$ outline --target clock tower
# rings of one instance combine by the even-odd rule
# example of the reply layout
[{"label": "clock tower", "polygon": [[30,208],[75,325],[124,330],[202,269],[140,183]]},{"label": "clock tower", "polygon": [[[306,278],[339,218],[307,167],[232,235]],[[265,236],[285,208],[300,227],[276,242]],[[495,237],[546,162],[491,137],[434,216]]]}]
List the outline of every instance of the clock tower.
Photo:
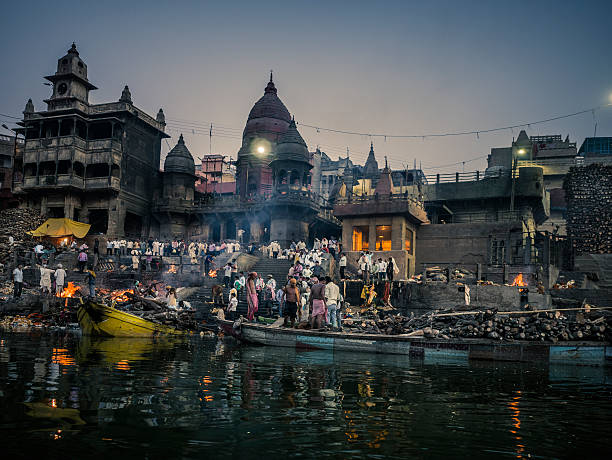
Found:
[{"label": "clock tower", "polygon": [[50,99],[45,100],[48,106],[48,111],[72,107],[75,101],[80,101],[88,105],[88,99],[89,91],[97,89],[94,85],[89,82],[87,78],[87,66],[80,57],[75,44],[73,43],[67,54],[58,60],[57,69],[56,74],[44,78],[53,84],[53,91]]}]

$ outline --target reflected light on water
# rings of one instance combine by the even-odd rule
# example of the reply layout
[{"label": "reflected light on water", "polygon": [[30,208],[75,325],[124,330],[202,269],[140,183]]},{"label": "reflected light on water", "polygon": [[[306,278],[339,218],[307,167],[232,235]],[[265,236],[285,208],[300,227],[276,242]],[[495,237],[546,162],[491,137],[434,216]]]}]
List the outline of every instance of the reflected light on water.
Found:
[{"label": "reflected light on water", "polygon": [[515,429],[511,429],[510,432],[514,437],[515,443],[516,458],[524,458],[525,447],[522,443],[522,436],[520,436],[521,423],[520,416],[520,411],[519,404],[521,397],[521,391],[515,391],[515,395],[512,399],[508,404],[509,409],[511,410],[511,414],[512,426]]},{"label": "reflected light on water", "polygon": [[74,366],[76,363],[74,358],[70,355],[68,350],[63,348],[53,348],[51,358],[51,362],[55,364],[59,364],[65,366]]},{"label": "reflected light on water", "polygon": [[128,371],[130,370],[130,366],[128,361],[126,360],[121,360],[123,361],[118,361],[115,366],[116,369],[119,370],[123,370]]}]

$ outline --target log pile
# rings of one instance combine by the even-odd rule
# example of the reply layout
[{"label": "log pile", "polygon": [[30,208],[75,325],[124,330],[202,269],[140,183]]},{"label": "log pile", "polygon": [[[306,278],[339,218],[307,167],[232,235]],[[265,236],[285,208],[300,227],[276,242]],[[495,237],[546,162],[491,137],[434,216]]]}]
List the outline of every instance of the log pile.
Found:
[{"label": "log pile", "polygon": [[585,167],[572,167],[565,177],[563,186],[567,203],[567,232],[572,241],[576,254],[612,253],[612,167],[601,164],[592,164]]},{"label": "log pile", "polygon": [[604,311],[578,312],[572,318],[560,311],[533,313],[526,312],[517,315],[501,314],[493,309],[465,315],[435,311],[426,315],[405,317],[397,314],[386,315],[380,311],[374,316],[363,315],[356,319],[348,318],[342,324],[344,332],[394,335],[405,334],[409,336],[444,339],[458,338],[481,339],[489,339],[500,341],[528,340],[555,343],[559,341],[612,341],[612,314]]},{"label": "log pile", "polygon": [[8,241],[10,235],[13,237],[15,247],[23,250],[28,250],[34,247],[37,241],[25,232],[35,229],[43,223],[45,219],[41,217],[37,210],[26,208],[21,209],[17,208],[14,209],[7,209],[0,211],[0,261],[6,264],[10,259],[11,248]]}]

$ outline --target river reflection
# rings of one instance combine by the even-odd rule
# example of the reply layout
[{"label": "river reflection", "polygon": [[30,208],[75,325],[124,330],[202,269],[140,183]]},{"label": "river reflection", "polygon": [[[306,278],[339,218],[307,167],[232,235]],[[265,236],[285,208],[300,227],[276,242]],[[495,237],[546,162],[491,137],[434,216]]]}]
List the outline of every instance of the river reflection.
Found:
[{"label": "river reflection", "polygon": [[0,334],[0,417],[3,451],[9,459],[41,452],[52,458],[86,458],[108,456],[147,458],[257,458],[268,456],[356,458],[371,457],[454,457],[563,458],[586,454],[603,455],[612,447],[607,428],[612,419],[610,371],[602,368],[546,367],[480,362],[447,362],[425,363],[404,357],[347,353],[307,352],[267,347],[242,347],[215,337],[162,340],[124,339],[93,339],[70,334]]}]

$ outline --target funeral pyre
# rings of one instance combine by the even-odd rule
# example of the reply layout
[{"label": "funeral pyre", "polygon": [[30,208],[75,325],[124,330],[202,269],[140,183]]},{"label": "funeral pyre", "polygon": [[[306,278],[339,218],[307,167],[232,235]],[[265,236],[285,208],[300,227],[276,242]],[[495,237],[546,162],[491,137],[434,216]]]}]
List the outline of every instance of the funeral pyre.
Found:
[{"label": "funeral pyre", "polygon": [[500,312],[495,309],[470,312],[455,312],[448,310],[436,310],[420,316],[412,314],[408,317],[397,314],[397,311],[389,307],[347,308],[348,317],[342,321],[343,331],[351,333],[384,334],[388,335],[399,334],[415,337],[446,339],[456,338],[485,339],[509,341],[520,340],[557,342],[562,341],[612,341],[612,313],[606,310],[592,308],[586,304],[582,309],[548,311]]},{"label": "funeral pyre", "polygon": [[[129,313],[155,323],[164,324],[182,330],[194,330],[199,329],[199,323],[195,318],[195,311],[187,301],[177,300],[176,307],[168,305],[168,299],[160,296],[153,296],[149,290],[133,289],[120,289],[116,290],[98,289],[95,301]],[[46,312],[30,312],[35,308],[31,307],[20,314],[3,317],[0,321],[0,327],[7,329],[20,330],[31,328],[78,328],[77,317],[77,310],[81,300],[85,301],[79,287],[70,282],[61,295],[44,297],[50,306]],[[180,300],[182,288],[171,293]],[[42,302],[43,298],[36,296],[38,303]]]}]

